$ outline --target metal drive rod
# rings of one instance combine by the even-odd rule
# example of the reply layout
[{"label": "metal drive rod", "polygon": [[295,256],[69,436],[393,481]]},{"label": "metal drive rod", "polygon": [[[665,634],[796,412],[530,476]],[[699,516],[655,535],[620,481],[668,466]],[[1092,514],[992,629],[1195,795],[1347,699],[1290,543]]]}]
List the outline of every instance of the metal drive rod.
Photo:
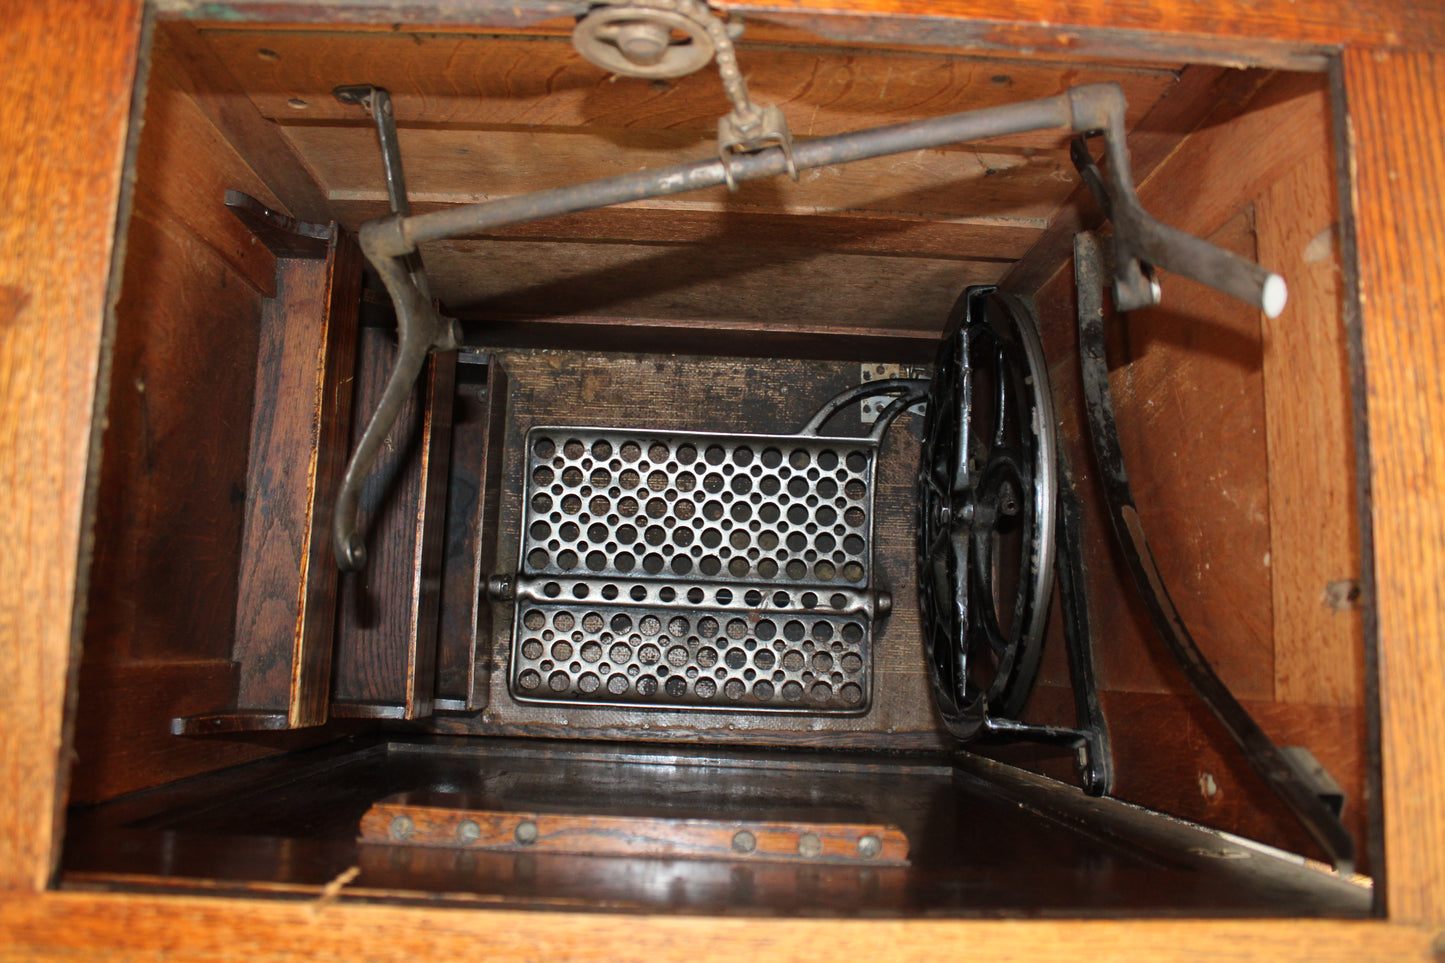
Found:
[{"label": "metal drive rod", "polygon": [[[1133,191],[1124,130],[1125,97],[1118,83],[1080,85],[1056,96],[802,142],[791,146],[677,165],[421,215],[406,216],[404,196],[398,212],[366,222],[360,229],[361,248],[384,282],[397,311],[400,346],[397,360],[376,410],[347,468],[333,519],[333,538],[339,565],[345,570],[359,570],[366,562],[365,542],[356,528],[360,492],[385,435],[394,422],[430,350],[453,350],[461,341],[460,326],[440,314],[430,296],[423,271],[413,263],[420,242],[465,236],[516,224],[618,204],[882,156],[1045,129],[1065,129],[1080,133],[1104,131],[1109,159],[1108,186],[1097,169],[1081,169],[1115,222],[1121,266],[1116,291],[1128,294],[1123,310],[1157,302],[1157,288],[1145,276],[1140,260],[1161,264],[1276,313],[1283,304],[1284,286],[1279,277],[1158,222],[1142,210]],[[395,124],[389,109],[374,113],[380,129]],[[386,158],[396,168],[393,183],[401,185],[399,156]],[[384,154],[395,141],[384,128],[381,132]],[[364,88],[382,96],[383,107],[390,102],[378,88]]]},{"label": "metal drive rod", "polygon": [[[404,218],[381,219],[362,226],[362,242],[368,255],[398,256],[410,252],[422,242],[472,234],[524,222],[723,185],[730,175],[735,182],[761,179],[788,173],[787,157],[781,148],[770,148],[755,154],[740,154],[725,162],[719,159],[697,161]],[[1051,128],[1074,129],[1075,100],[1123,96],[1115,84],[1092,84],[1047,98],[795,143],[791,152],[796,169],[824,167],[870,158]]]}]

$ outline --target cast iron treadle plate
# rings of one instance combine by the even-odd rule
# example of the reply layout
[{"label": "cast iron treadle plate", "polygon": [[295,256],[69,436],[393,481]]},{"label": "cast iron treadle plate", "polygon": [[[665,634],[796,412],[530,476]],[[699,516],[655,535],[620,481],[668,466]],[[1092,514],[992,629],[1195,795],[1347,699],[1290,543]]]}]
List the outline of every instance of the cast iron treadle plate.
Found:
[{"label": "cast iron treadle plate", "polygon": [[775,435],[732,435],[537,426],[527,436],[527,470],[509,685],[514,698],[531,703],[810,713],[862,713],[869,707],[873,610],[871,539],[876,441],[865,439]]}]

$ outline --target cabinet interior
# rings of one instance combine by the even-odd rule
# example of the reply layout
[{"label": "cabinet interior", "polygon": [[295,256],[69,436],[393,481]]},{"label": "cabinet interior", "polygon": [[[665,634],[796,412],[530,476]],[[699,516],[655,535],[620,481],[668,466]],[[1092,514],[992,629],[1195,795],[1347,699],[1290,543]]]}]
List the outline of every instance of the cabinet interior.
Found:
[{"label": "cabinet interior", "polygon": [[[108,355],[108,379],[69,790],[72,813],[59,884],[305,893],[358,866],[343,892],[356,898],[449,898],[465,904],[838,914],[1363,915],[1370,890],[1278,853],[1318,854],[1186,684],[1153,632],[1109,531],[1082,421],[1070,238],[1102,220],[1070,164],[1066,133],[1019,135],[546,220],[421,247],[437,300],[465,329],[467,350],[431,362],[373,482],[369,568],[338,577],[327,534],[335,480],[378,395],[394,350],[384,296],[365,276],[353,233],[388,207],[375,130],[365,113],[332,97],[335,85],[367,82],[391,91],[413,211],[424,212],[707,156],[727,105],[713,68],[665,82],[607,76],[570,46],[571,18],[467,29],[156,19],[147,53]],[[1083,798],[1066,755],[1034,746],[957,745],[936,717],[920,642],[913,529],[921,418],[906,415],[878,454],[874,559],[894,606],[874,635],[872,690],[866,713],[830,715],[564,707],[520,703],[507,685],[514,605],[488,599],[488,578],[517,570],[527,430],[536,425],[594,425],[682,432],[792,433],[830,396],[886,366],[928,366],[955,299],[969,285],[993,285],[1031,297],[1038,314],[1065,447],[1083,501],[1092,638],[1116,765],[1115,801]],[[1207,657],[1277,744],[1308,748],[1340,786],[1366,874],[1372,797],[1355,451],[1330,103],[1324,74],[829,40],[759,14],[748,17],[737,53],[756,101],[780,104],[799,139],[1056,94],[1073,84],[1112,80],[1123,86],[1138,193],[1155,216],[1286,275],[1292,302],[1276,320],[1180,277],[1162,277],[1163,303],[1112,324],[1111,381],[1140,513],[1171,594]],[[909,866],[884,869],[358,847],[356,825],[369,805],[401,791],[459,796],[497,808],[729,820],[885,819],[909,837]],[[272,247],[225,204],[228,190],[304,222],[337,225],[302,252]],[[1074,710],[1057,611],[1026,720],[1071,725]]]}]

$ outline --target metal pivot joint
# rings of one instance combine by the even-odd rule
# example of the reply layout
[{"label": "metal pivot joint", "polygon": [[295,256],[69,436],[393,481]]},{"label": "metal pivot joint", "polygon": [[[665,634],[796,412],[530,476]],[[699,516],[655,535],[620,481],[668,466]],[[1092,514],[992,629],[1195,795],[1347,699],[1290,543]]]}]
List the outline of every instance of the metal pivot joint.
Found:
[{"label": "metal pivot joint", "polygon": [[573,34],[574,47],[591,62],[614,73],[645,78],[665,78],[693,73],[714,58],[732,111],[718,122],[718,148],[728,188],[735,191],[738,180],[731,175],[730,163],[735,154],[754,153],[770,147],[780,147],[790,176],[797,180],[791,134],[780,107],[753,103],[738,65],[733,40],[742,33],[740,22],[724,22],[699,0],[620,0],[595,6],[578,22]]}]

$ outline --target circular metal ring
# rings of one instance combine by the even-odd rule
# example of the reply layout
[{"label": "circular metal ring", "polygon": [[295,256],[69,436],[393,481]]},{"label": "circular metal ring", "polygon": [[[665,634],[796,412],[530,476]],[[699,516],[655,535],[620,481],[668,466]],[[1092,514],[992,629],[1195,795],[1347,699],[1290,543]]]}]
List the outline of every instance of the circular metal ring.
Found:
[{"label": "circular metal ring", "polygon": [[704,24],[680,12],[637,6],[609,6],[596,9],[579,21],[572,34],[573,45],[582,56],[595,65],[617,74],[645,78],[666,78],[687,75],[704,67],[714,55],[715,45]]},{"label": "circular metal ring", "polygon": [[919,591],[929,668],[940,713],[951,733],[964,741],[978,736],[991,714],[1014,718],[1021,709],[1037,671],[1052,581],[1057,471],[1053,406],[1041,343],[1028,309],[1018,300],[987,289],[973,289],[961,299],[950,322],[956,327],[941,349],[924,427],[924,447],[919,479]]}]

